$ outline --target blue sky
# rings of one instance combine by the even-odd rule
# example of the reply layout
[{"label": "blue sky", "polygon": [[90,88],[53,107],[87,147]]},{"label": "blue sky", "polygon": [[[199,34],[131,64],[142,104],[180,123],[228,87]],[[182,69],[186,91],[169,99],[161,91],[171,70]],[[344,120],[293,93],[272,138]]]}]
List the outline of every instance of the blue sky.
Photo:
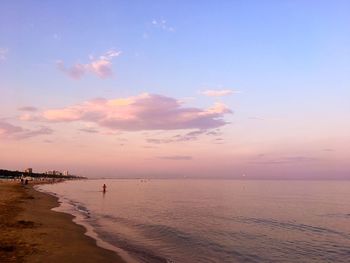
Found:
[{"label": "blue sky", "polygon": [[[245,150],[234,152],[239,156],[247,154],[259,155],[264,150],[274,154],[274,158],[310,155],[318,159],[320,154],[310,153],[313,144],[320,143],[320,148],[335,148],[349,142],[349,125],[347,121],[350,110],[349,102],[350,30],[349,1],[106,1],[45,1],[0,1],[0,49],[4,55],[0,62],[1,117],[10,124],[33,129],[42,125],[52,127],[52,123],[38,122],[24,122],[19,119],[18,108],[30,105],[42,111],[67,107],[97,98],[115,99],[137,96],[142,93],[156,94],[187,101],[189,106],[201,109],[208,108],[215,102],[223,103],[235,113],[220,117],[231,123],[222,127],[225,144],[231,146],[238,140],[243,142]],[[107,63],[114,74],[105,78],[100,78],[87,69],[89,64],[110,50],[122,52]],[[275,145],[287,139],[306,147],[299,150],[277,151]],[[202,96],[200,92],[207,90],[231,90],[235,92],[229,96],[215,98]],[[76,64],[85,65],[84,74],[80,79],[71,79],[66,73]],[[339,148],[339,156],[327,157],[327,161],[336,163],[347,154],[346,150]],[[169,155],[182,155],[176,145],[165,145],[163,150],[169,149]],[[13,150],[18,143],[7,137],[1,141]],[[31,139],[28,150],[39,140],[39,136]],[[56,61],[63,61],[64,71],[58,69]],[[67,122],[64,130],[75,130]],[[55,142],[60,140],[59,132],[55,132]],[[225,158],[229,159],[231,153],[226,153]],[[256,140],[260,146],[256,149]]]}]

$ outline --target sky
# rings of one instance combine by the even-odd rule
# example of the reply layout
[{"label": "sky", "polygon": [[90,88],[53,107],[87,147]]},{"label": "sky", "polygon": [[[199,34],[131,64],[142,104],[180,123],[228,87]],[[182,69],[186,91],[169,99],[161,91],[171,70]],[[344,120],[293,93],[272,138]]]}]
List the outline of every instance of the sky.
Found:
[{"label": "sky", "polygon": [[350,102],[350,1],[223,1],[29,1],[3,0],[0,6],[0,168],[22,170],[30,166],[36,171],[58,170],[89,177],[218,178],[277,179],[339,179],[350,178]]}]

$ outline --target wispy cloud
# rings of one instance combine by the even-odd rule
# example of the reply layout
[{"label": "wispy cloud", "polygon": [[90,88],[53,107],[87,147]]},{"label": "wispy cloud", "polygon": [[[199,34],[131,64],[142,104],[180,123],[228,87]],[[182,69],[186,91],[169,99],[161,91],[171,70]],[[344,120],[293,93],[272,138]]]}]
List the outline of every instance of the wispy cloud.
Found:
[{"label": "wispy cloud", "polygon": [[218,136],[222,135],[222,132],[218,129],[210,131],[209,131],[205,134],[208,135],[214,136]]},{"label": "wispy cloud", "polygon": [[25,139],[41,135],[46,135],[51,134],[54,132],[51,128],[43,126],[33,130],[23,128],[19,126],[14,125],[10,123],[3,121],[0,120],[0,138],[5,138],[16,139],[20,140],[21,139]]},{"label": "wispy cloud", "polygon": [[164,144],[174,142],[174,140],[170,139],[163,139],[153,138],[149,138],[145,140],[149,143],[156,144]]},{"label": "wispy cloud", "polygon": [[6,60],[7,55],[8,53],[8,49],[4,48],[0,48],[0,61],[2,61]]},{"label": "wispy cloud", "polygon": [[25,131],[20,126],[16,126],[4,121],[1,121],[0,119],[0,136],[6,137],[11,135],[14,134],[19,133]]},{"label": "wispy cloud", "polygon": [[199,92],[203,95],[210,97],[221,97],[231,95],[235,93],[239,93],[239,91],[237,91],[229,89],[224,89],[220,90],[206,90]]},{"label": "wispy cloud", "polygon": [[170,160],[177,160],[175,161],[180,160],[180,161],[183,160],[191,160],[194,158],[191,156],[186,156],[178,155],[174,155],[172,156],[160,156],[156,157],[159,159]]},{"label": "wispy cloud", "polygon": [[208,131],[204,130],[197,130],[195,131],[189,132],[183,135],[179,134],[180,135],[175,135],[174,138],[178,141],[189,141],[196,140],[198,137],[199,136],[206,133]]},{"label": "wispy cloud", "polygon": [[48,135],[53,133],[53,130],[50,128],[44,126],[34,130],[24,130],[22,133],[16,134],[15,138],[18,139],[24,139],[33,137],[41,135]]},{"label": "wispy cloud", "polygon": [[336,151],[334,149],[330,148],[324,148],[326,149],[322,149],[322,151],[327,152],[331,152]]},{"label": "wispy cloud", "polygon": [[203,129],[201,130],[197,130],[193,131],[183,134],[178,134],[168,138],[148,138],[147,137],[146,142],[154,144],[164,144],[178,142],[194,141],[198,139],[201,135],[216,136],[221,135],[221,133],[220,132],[216,130],[212,130],[208,131],[208,130]]},{"label": "wispy cloud", "polygon": [[56,62],[57,68],[70,77],[74,79],[81,79],[85,74],[90,73],[100,78],[107,78],[113,76],[112,61],[113,59],[121,54],[121,51],[110,50],[105,53],[97,58],[90,56],[90,63],[84,63],[86,64],[78,63],[75,64],[69,68],[66,67],[63,61],[60,60]]},{"label": "wispy cloud", "polygon": [[38,108],[31,106],[26,106],[18,108],[19,111],[32,112],[38,111]]},{"label": "wispy cloud", "polygon": [[152,22],[151,22],[154,27],[170,32],[174,32],[175,30],[175,28],[171,26],[169,26],[166,20],[162,19],[159,20],[153,19]]},{"label": "wispy cloud", "polygon": [[266,156],[264,155],[260,155],[257,159],[253,160],[252,163],[259,164],[265,164],[269,165],[278,164],[289,164],[306,163],[319,161],[320,159],[318,158],[306,156],[292,156],[273,158],[266,158]]},{"label": "wispy cloud", "polygon": [[78,130],[84,132],[89,133],[98,133],[99,131],[93,128],[82,128]]},{"label": "wispy cloud", "polygon": [[90,123],[94,123],[100,126],[109,128],[113,130],[135,131],[154,130],[170,130],[193,129],[205,130],[220,127],[228,123],[223,119],[225,114],[230,114],[233,112],[223,104],[217,103],[213,106],[206,109],[191,107],[185,107],[177,100],[173,98],[160,95],[150,94],[145,93],[134,97],[122,98],[109,100],[105,99],[97,99],[88,101],[75,105],[64,108],[48,110],[41,113],[41,117],[46,121],[53,122],[69,122],[82,121]]}]

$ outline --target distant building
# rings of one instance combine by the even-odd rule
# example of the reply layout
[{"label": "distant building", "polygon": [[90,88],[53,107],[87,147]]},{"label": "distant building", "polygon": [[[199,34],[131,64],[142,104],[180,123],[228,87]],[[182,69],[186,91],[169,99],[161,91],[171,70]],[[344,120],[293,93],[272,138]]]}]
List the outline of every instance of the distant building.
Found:
[{"label": "distant building", "polygon": [[68,171],[64,171],[63,174],[65,176],[69,176],[69,172]]},{"label": "distant building", "polygon": [[54,170],[50,171],[47,171],[46,174],[49,175],[62,175],[62,173],[58,171]]},{"label": "distant building", "polygon": [[32,168],[27,168],[27,170],[26,168],[24,172],[30,174],[34,171],[33,170]]}]

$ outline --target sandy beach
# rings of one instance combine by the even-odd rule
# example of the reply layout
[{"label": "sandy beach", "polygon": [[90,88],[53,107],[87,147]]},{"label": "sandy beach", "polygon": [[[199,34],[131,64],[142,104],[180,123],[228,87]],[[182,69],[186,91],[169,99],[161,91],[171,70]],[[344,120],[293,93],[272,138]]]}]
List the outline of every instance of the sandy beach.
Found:
[{"label": "sandy beach", "polygon": [[78,259],[81,262],[125,262],[116,253],[96,246],[96,241],[85,235],[85,229],[81,226],[77,225],[72,222],[73,217],[70,215],[53,211],[50,209],[58,206],[57,198],[34,190],[32,185],[26,186],[22,186],[17,182],[0,182],[0,262],[77,262]]}]

